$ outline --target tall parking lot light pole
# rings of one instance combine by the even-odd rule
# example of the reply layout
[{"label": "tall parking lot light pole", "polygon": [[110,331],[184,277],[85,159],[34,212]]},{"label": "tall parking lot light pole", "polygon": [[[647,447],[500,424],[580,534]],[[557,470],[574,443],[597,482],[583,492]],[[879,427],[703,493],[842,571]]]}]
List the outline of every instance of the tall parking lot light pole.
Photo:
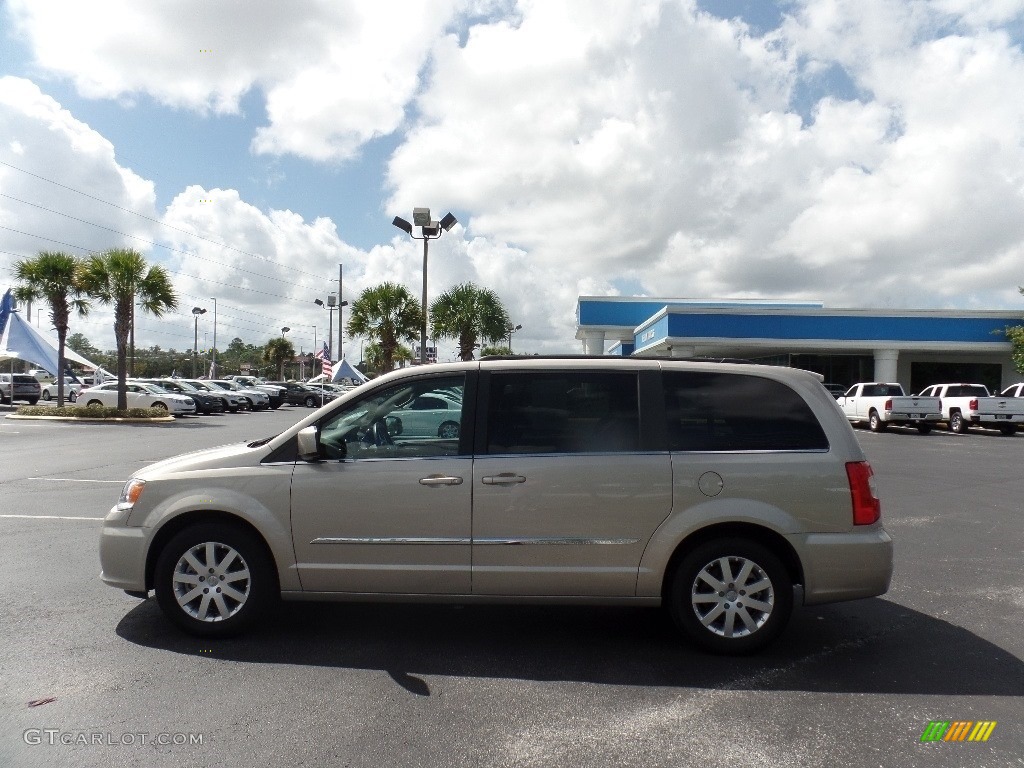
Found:
[{"label": "tall parking lot light pole", "polygon": [[194,331],[193,369],[192,374],[192,378],[195,379],[197,374],[198,337],[198,317],[208,311],[205,308],[193,307],[192,312],[194,316],[194,322],[195,326]]},{"label": "tall parking lot light pole", "polygon": [[[440,238],[442,231],[447,232],[457,223],[456,217],[449,212],[439,222],[431,220],[429,208],[413,208],[413,224],[397,216],[393,220],[393,225],[407,233],[410,237],[423,241],[422,300],[422,310],[420,348],[420,364],[426,364],[428,310],[427,303],[428,247],[429,240]],[[421,232],[419,237],[413,234],[413,226],[419,227]]]},{"label": "tall parking lot light pole", "polygon": [[214,305],[214,321],[213,346],[211,349],[211,363],[210,378],[216,378],[216,359],[217,337],[217,298],[212,298]]},{"label": "tall parking lot light pole", "polygon": [[341,344],[340,340],[342,316],[341,315],[341,308],[348,305],[347,301],[338,302],[338,297],[333,294],[328,294],[326,305],[320,298],[314,299],[314,303],[319,306],[328,310],[329,314],[329,329],[326,342],[328,347],[328,355],[333,361],[333,312],[337,310],[339,314],[339,361],[341,356]]},{"label": "tall parking lot light pole", "polygon": [[515,324],[517,325],[510,324],[507,329],[508,333],[508,347],[510,354],[512,351],[512,335],[516,332],[522,329],[522,324]]}]

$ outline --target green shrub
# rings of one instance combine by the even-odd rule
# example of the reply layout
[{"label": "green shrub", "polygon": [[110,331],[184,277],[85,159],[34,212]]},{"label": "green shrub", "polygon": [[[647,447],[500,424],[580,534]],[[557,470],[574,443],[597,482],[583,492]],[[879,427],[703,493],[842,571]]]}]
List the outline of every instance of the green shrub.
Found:
[{"label": "green shrub", "polygon": [[124,410],[103,406],[66,406],[62,407],[52,406],[22,406],[17,409],[17,415],[30,416],[55,416],[75,418],[105,419],[120,418],[140,418],[144,419],[161,418],[168,415],[166,411],[158,408],[132,408]]}]

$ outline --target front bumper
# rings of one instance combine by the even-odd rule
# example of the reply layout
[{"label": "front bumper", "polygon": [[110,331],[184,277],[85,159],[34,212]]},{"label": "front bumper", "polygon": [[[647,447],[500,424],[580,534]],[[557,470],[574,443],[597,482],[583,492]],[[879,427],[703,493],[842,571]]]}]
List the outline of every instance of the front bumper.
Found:
[{"label": "front bumper", "polygon": [[123,524],[124,513],[115,508],[108,515],[108,520],[116,514],[122,519],[117,523],[105,522],[101,532],[100,546],[101,580],[112,587],[130,591],[142,591],[146,590],[145,579],[145,558],[148,541],[149,529],[138,527],[130,527]]}]

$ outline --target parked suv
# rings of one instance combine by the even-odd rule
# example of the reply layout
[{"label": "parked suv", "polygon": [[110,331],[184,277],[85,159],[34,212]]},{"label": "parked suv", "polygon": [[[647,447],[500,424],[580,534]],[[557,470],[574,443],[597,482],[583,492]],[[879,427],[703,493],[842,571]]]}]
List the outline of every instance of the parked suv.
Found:
[{"label": "parked suv", "polygon": [[[646,359],[532,358],[431,365],[393,372],[352,391],[275,437],[180,456],[138,470],[105,520],[100,547],[103,581],[142,598],[154,589],[161,609],[180,627],[199,636],[223,636],[242,630],[280,595],[286,599],[502,601],[664,605],[687,638],[714,652],[743,653],[761,648],[778,636],[789,619],[797,583],[805,605],[876,596],[889,589],[893,544],[883,527],[872,471],[845,417],[816,375],[788,368]],[[459,430],[404,429],[404,416],[426,397],[442,400]]]},{"label": "parked suv", "polygon": [[[0,403],[11,403],[15,400],[24,400],[30,405],[36,405],[41,395],[41,385],[35,377],[27,374],[18,374],[2,373],[0,377]],[[12,377],[13,379],[13,394],[12,391]]]}]

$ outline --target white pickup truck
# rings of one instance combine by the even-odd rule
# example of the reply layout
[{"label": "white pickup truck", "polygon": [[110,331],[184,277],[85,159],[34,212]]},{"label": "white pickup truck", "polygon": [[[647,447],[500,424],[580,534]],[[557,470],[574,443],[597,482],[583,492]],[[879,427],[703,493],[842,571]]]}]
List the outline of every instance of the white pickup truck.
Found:
[{"label": "white pickup truck", "polygon": [[928,434],[932,428],[942,417],[940,399],[936,397],[907,396],[899,383],[868,382],[855,384],[842,396],[837,399],[837,403],[851,423],[867,423],[872,431],[883,432],[890,424],[915,426],[921,434]]},{"label": "white pickup truck", "polygon": [[942,401],[942,421],[947,423],[950,431],[961,433],[966,432],[971,424],[997,429],[1004,435],[1012,435],[1016,432],[1018,424],[1024,423],[1024,399],[1019,400],[1012,397],[991,396],[985,386],[981,384],[952,383],[933,385],[922,391],[921,395],[938,396]]}]

